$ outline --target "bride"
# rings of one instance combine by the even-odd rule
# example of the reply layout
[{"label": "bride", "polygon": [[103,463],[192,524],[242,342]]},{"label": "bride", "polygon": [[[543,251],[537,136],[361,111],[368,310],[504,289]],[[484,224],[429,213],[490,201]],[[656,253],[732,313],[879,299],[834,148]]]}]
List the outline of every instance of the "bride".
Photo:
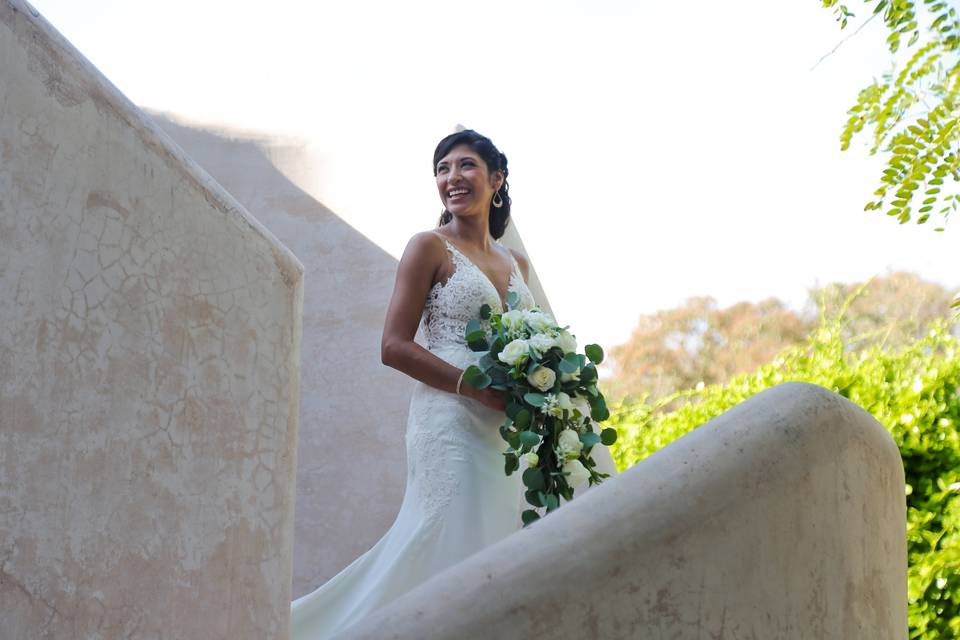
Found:
[{"label": "bride", "polygon": [[[291,603],[291,640],[320,640],[338,633],[448,567],[517,530],[520,526],[519,475],[505,476],[502,440],[497,429],[504,417],[505,393],[491,389],[477,390],[463,383],[463,371],[480,358],[464,342],[465,323],[478,316],[482,304],[503,310],[508,294],[516,293],[521,309],[535,305],[526,283],[529,267],[525,256],[498,243],[510,220],[507,159],[488,138],[468,129],[441,139],[434,153],[433,169],[444,210],[437,230],[418,233],[409,242],[399,264],[394,291],[386,315],[381,348],[383,362],[416,379],[405,435],[408,469],[405,493],[397,518],[385,535],[368,551],[319,588]],[[413,341],[421,321],[427,349]]]}]

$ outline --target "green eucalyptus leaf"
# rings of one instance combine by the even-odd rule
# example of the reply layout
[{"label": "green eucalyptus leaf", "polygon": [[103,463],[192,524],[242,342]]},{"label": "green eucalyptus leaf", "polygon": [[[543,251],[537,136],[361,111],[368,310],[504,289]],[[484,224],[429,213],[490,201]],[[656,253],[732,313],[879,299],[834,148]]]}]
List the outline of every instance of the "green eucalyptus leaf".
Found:
[{"label": "green eucalyptus leaf", "polygon": [[475,388],[480,389],[486,388],[491,382],[491,378],[478,367],[474,365],[470,365],[463,373],[463,382],[464,382]]},{"label": "green eucalyptus leaf", "polygon": [[546,496],[546,506],[548,512],[555,510],[559,507],[559,500],[556,495],[551,493]]},{"label": "green eucalyptus leaf", "polygon": [[595,364],[600,364],[604,358],[604,353],[602,348],[596,344],[590,344],[585,347],[585,355]]},{"label": "green eucalyptus leaf", "polygon": [[606,420],[610,415],[604,399],[601,397],[597,397],[594,401],[591,406],[592,409],[591,416],[595,421],[600,422]]},{"label": "green eucalyptus leaf", "polygon": [[514,415],[513,422],[518,429],[525,429],[530,425],[532,414],[526,408],[522,408]]},{"label": "green eucalyptus leaf", "polygon": [[509,476],[515,471],[519,468],[519,461],[518,456],[514,453],[505,453],[505,465],[504,470],[506,475]]},{"label": "green eucalyptus leaf", "polygon": [[524,498],[528,504],[534,507],[541,507],[545,506],[541,500],[540,501],[539,492],[535,490],[526,490],[524,493]]},{"label": "green eucalyptus leaf", "polygon": [[526,510],[522,512],[521,517],[524,526],[528,526],[540,518],[539,514],[534,510]]},{"label": "green eucalyptus leaf", "polygon": [[468,345],[471,350],[475,352],[486,352],[489,348],[489,344],[485,338],[481,338],[476,340],[468,341]]},{"label": "green eucalyptus leaf", "polygon": [[581,370],[580,379],[580,383],[586,385],[598,379],[598,373],[596,368],[593,364],[589,364]]},{"label": "green eucalyptus leaf", "polygon": [[[531,491],[538,491],[544,489],[545,484],[542,472],[537,468],[528,468],[523,472],[522,477],[523,484]],[[543,506],[542,504],[537,506]]]},{"label": "green eucalyptus leaf", "polygon": [[478,319],[474,318],[467,323],[465,330],[465,338],[468,343],[474,341],[486,338],[486,333]]},{"label": "green eucalyptus leaf", "polygon": [[584,448],[589,449],[601,442],[601,436],[596,433],[592,431],[590,431],[580,435],[580,440],[583,444]]},{"label": "green eucalyptus leaf", "polygon": [[580,361],[576,354],[567,354],[559,363],[558,367],[560,372],[570,374],[575,373],[580,367]]},{"label": "green eucalyptus leaf", "polygon": [[539,435],[533,432],[529,431],[521,431],[519,434],[520,441],[525,447],[529,448],[535,446],[539,444],[541,439]]},{"label": "green eucalyptus leaf", "polygon": [[616,442],[618,434],[615,428],[606,428],[602,430],[600,435],[600,439],[603,445],[608,446],[608,447],[612,445]]},{"label": "green eucalyptus leaf", "polygon": [[544,394],[532,392],[524,394],[524,401],[528,404],[535,407],[542,407],[544,403],[545,399]]}]

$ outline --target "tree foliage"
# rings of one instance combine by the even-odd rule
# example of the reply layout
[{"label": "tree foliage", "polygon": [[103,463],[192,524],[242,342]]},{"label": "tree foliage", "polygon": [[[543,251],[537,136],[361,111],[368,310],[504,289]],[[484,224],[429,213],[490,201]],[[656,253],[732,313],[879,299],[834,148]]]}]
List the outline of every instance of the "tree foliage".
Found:
[{"label": "tree foliage", "polygon": [[611,349],[615,376],[604,385],[609,398],[621,398],[625,396],[661,398],[681,389],[724,382],[734,375],[751,371],[770,361],[785,348],[803,343],[821,315],[834,316],[844,313],[848,320],[844,325],[849,340],[856,340],[860,346],[876,342],[891,346],[903,344],[922,336],[930,322],[947,314],[952,294],[940,285],[925,281],[910,272],[894,272],[863,283],[833,283],[810,290],[806,308],[797,313],[775,298],[757,303],[743,302],[720,309],[715,300],[708,297],[692,298],[680,307],[642,316],[627,342]]},{"label": "tree foliage", "polygon": [[[882,152],[889,155],[873,198],[864,209],[882,211],[903,223],[914,220],[921,225],[934,217],[940,232],[960,203],[957,183],[960,179],[960,131],[957,126],[960,104],[960,19],[954,3],[941,0],[862,0],[861,4],[869,15],[862,24],[880,17],[888,32],[887,43],[893,62],[892,68],[860,91],[840,136],[842,150],[848,149],[854,136],[866,130],[870,133],[870,154]],[[843,30],[855,15],[848,6],[833,0],[820,0],[823,6],[832,10]]]},{"label": "tree foliage", "polygon": [[758,303],[742,302],[727,308],[719,308],[715,300],[709,297],[690,298],[682,307],[642,316],[628,341],[612,349],[611,356],[615,362],[615,375],[607,387],[610,397],[647,394],[659,398],[680,389],[725,381],[734,374],[750,370],[771,359],[786,347],[801,341],[809,331],[809,323],[779,300],[769,299]]}]

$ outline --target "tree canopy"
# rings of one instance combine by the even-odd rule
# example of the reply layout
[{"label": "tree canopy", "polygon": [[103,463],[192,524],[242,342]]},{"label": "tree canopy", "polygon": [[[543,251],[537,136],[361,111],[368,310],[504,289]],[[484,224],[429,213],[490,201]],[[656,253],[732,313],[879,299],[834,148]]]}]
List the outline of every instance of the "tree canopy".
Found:
[{"label": "tree canopy", "polygon": [[874,344],[899,345],[921,338],[930,322],[948,315],[952,293],[938,284],[926,281],[909,272],[895,272],[860,283],[833,283],[811,289],[804,309],[796,311],[774,298],[755,303],[745,301],[722,309],[711,297],[693,297],[680,307],[641,316],[629,340],[611,349],[614,376],[604,386],[610,398],[647,396],[660,399],[678,390],[723,383],[735,375],[751,371],[771,361],[786,348],[801,344],[818,322],[818,316],[845,316],[844,328],[851,333],[845,339],[861,348]]},{"label": "tree canopy", "polygon": [[904,224],[912,220],[922,225],[933,218],[937,231],[942,231],[951,213],[957,209],[960,199],[956,184],[960,179],[960,130],[957,126],[960,89],[960,20],[953,2],[938,0],[864,0],[860,1],[867,17],[858,18],[849,5],[833,0],[820,0],[823,6],[832,10],[843,30],[855,19],[860,20],[860,28],[880,17],[888,33],[886,41],[891,57],[890,69],[861,90],[840,135],[841,149],[849,149],[853,137],[865,131],[869,132],[871,154],[884,153],[888,159],[872,199],[864,209],[882,211]]}]

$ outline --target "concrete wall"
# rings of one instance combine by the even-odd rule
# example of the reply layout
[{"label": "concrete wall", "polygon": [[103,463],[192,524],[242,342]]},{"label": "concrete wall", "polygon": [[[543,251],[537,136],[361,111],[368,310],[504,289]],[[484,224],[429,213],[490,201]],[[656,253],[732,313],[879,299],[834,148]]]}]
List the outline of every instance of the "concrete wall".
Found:
[{"label": "concrete wall", "polygon": [[439,575],[337,638],[341,639],[474,638],[575,640],[586,638],[701,639],[732,640],[736,638],[863,640],[906,639],[906,559],[904,477],[898,450],[884,429],[859,407],[820,387],[792,382],[763,392],[538,522]]},{"label": "concrete wall", "polygon": [[2,0],[0,7],[0,294],[0,496],[0,637],[6,639],[79,638],[286,638],[290,591],[302,269],[298,261],[114,88],[23,1]]},{"label": "concrete wall", "polygon": [[[413,380],[380,364],[380,341],[385,313],[394,284],[397,261],[308,193],[321,170],[303,140],[189,122],[172,114],[153,114],[159,125],[193,158],[301,259],[305,266],[302,372],[293,581],[293,597],[312,591],[369,548],[383,535],[397,515],[404,490],[406,466],[403,438]],[[513,224],[503,243],[523,251],[523,244]],[[540,304],[550,307],[532,267],[532,289]],[[597,457],[603,469],[616,472],[605,448]],[[424,216],[418,227],[411,223],[410,235],[435,223],[431,216]],[[349,369],[340,373],[345,355],[349,357]]]}]

